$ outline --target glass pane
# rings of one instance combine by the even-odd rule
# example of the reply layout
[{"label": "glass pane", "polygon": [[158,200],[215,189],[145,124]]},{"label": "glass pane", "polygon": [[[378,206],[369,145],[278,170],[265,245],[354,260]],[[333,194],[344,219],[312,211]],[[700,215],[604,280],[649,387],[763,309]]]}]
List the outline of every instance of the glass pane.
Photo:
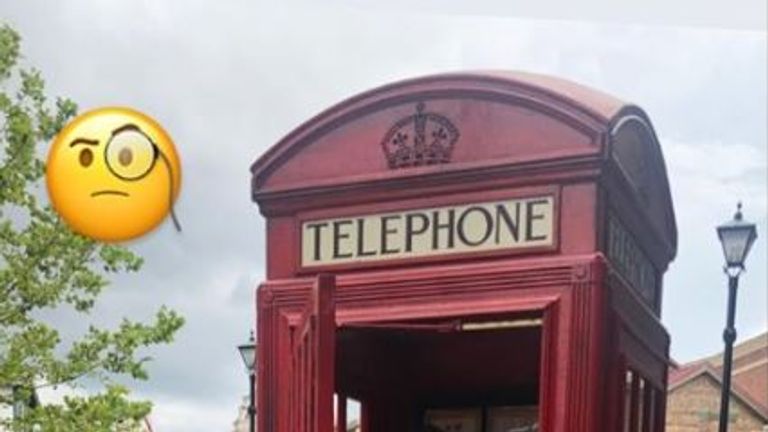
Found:
[{"label": "glass pane", "polygon": [[347,398],[347,426],[346,430],[349,432],[361,432],[360,416],[361,412],[361,402],[357,400],[351,398]]},{"label": "glass pane", "polygon": [[648,398],[648,417],[646,420],[649,426],[647,430],[653,432],[655,432],[655,428],[656,404],[657,393],[655,389],[651,387],[648,388],[649,393]]},{"label": "glass pane", "polygon": [[473,409],[431,410],[427,411],[425,418],[425,427],[428,432],[481,432],[482,426],[482,409],[471,408]]},{"label": "glass pane", "polygon": [[645,395],[646,383],[643,378],[639,378],[638,388],[637,403],[637,427],[635,430],[639,432],[643,431],[644,414],[645,410],[644,411]]},{"label": "glass pane", "polygon": [[747,248],[747,243],[749,239],[750,231],[748,230],[724,230],[721,239],[726,260],[728,264],[733,265],[743,263],[744,254]]},{"label": "glass pane", "polygon": [[488,410],[488,415],[486,429],[487,432],[533,432],[538,431],[538,423],[539,411],[537,406],[508,406],[506,407],[493,407]]},{"label": "glass pane", "polygon": [[630,432],[630,425],[632,402],[632,393],[633,375],[632,371],[628,370],[625,376],[625,397],[623,413],[623,432]]}]

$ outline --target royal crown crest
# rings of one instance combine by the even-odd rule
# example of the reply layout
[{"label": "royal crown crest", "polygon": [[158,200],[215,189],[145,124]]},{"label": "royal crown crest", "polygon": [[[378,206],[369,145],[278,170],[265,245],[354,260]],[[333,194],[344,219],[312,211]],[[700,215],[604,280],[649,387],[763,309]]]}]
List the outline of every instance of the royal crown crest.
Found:
[{"label": "royal crown crest", "polygon": [[391,169],[437,164],[450,162],[453,147],[460,135],[458,130],[448,118],[442,115],[430,112],[425,112],[425,105],[422,101],[416,105],[416,113],[398,121],[389,129],[381,143]]}]

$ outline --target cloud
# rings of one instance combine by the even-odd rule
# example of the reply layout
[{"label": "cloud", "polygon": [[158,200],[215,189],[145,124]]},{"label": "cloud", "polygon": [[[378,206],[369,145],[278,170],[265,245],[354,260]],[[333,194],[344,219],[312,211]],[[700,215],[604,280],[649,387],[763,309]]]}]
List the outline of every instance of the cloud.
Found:
[{"label": "cloud", "polygon": [[[123,316],[147,319],[163,303],[183,313],[188,322],[173,345],[152,350],[151,381],[137,384],[138,392],[156,402],[152,420],[158,431],[206,432],[229,429],[248,383],[235,347],[246,339],[254,318],[253,288],[264,278],[264,223],[249,196],[249,164],[282,136],[322,109],[368,88],[407,77],[461,69],[518,69],[552,74],[579,81],[640,104],[652,117],[666,155],[680,230],[680,252],[667,277],[663,319],[673,338],[673,353],[681,361],[719,349],[724,297],[720,252],[713,227],[731,215],[736,198],[744,199],[747,213],[766,232],[766,106],[766,37],[764,32],[691,29],[567,21],[535,21],[498,16],[413,12],[410,8],[329,7],[310,4],[234,2],[103,2],[82,0],[63,2],[4,2],[3,13],[22,32],[26,61],[42,69],[52,94],[70,95],[84,108],[115,104],[134,106],[155,116],[173,135],[184,163],[182,195],[176,209],[185,231],[178,235],[169,224],[129,246],[147,259],[142,273],[117,277],[90,320],[112,326]],[[751,270],[743,279],[738,325],[747,334],[765,328],[765,276],[766,242],[760,242],[753,253]],[[63,313],[51,314],[66,334],[75,334],[88,323]]]},{"label": "cloud", "polygon": [[[766,213],[766,149],[739,143],[706,142],[694,143],[681,142],[671,139],[664,139],[664,150],[672,184],[674,199],[680,209],[682,217],[715,210],[723,218],[733,212],[736,201],[743,200],[747,214],[759,218],[764,218]],[[722,197],[722,205],[713,206],[713,197]]]},{"label": "cloud", "polygon": [[[195,399],[186,399],[182,397],[166,398],[154,398],[155,408],[149,417],[154,431],[227,431],[232,430],[232,426],[238,413],[238,405],[233,405],[229,407],[225,405],[216,405],[209,403],[205,403]],[[224,422],[223,419],[231,419]]]},{"label": "cloud", "polygon": [[[720,334],[725,324],[726,278],[722,271],[723,257],[714,228],[734,215],[736,201],[743,200],[746,219],[757,224],[759,233],[767,233],[766,212],[766,199],[768,195],[768,179],[766,175],[766,148],[739,143],[705,142],[682,142],[671,139],[662,139],[671,183],[680,235],[678,256],[666,278],[664,322],[673,332],[673,354],[680,360],[689,360],[720,351],[722,344]],[[747,260],[748,272],[742,276],[738,302],[737,327],[742,335],[740,341],[768,329],[766,277],[765,263],[768,259],[765,243],[759,240]],[[699,341],[692,344],[688,339]]]}]

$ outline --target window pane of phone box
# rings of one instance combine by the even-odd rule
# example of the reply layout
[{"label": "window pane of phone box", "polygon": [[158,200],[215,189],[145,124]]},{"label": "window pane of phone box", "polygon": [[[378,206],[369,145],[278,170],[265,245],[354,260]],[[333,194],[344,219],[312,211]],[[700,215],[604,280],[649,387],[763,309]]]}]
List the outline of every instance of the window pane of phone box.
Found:
[{"label": "window pane of phone box", "polygon": [[431,410],[426,413],[425,423],[427,432],[538,432],[538,406],[511,406],[509,407],[493,407],[488,409],[487,414],[485,431],[482,430],[483,420],[483,409]]},{"label": "window pane of phone box", "polygon": [[512,406],[510,407],[493,407],[488,410],[487,432],[538,432],[538,406]]},{"label": "window pane of phone box", "polygon": [[427,426],[426,432],[482,432],[482,409],[477,409],[436,410],[427,411],[425,420]]}]

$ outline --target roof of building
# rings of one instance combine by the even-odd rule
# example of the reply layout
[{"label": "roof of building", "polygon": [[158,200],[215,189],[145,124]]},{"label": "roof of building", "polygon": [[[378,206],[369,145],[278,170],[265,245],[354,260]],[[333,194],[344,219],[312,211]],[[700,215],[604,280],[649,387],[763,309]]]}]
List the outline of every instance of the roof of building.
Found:
[{"label": "roof of building", "polygon": [[[734,346],[733,355],[734,361],[748,357],[757,352],[768,349],[768,332],[764,332]],[[723,360],[722,352],[721,352],[703,359],[716,367],[721,367]],[[763,356],[763,360],[768,360],[768,356]]]}]

